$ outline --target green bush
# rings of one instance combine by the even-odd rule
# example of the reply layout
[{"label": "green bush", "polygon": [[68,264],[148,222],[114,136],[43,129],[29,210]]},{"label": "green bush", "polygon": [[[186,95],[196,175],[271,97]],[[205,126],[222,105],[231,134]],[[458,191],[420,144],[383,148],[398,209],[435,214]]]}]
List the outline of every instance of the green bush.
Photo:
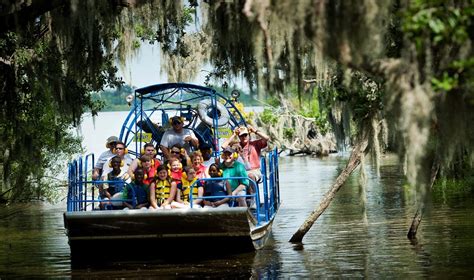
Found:
[{"label": "green bush", "polygon": [[284,138],[289,140],[293,139],[295,132],[296,131],[292,128],[284,128],[283,133]]},{"label": "green bush", "polygon": [[263,123],[267,124],[268,125],[273,125],[277,124],[278,120],[274,111],[270,109],[267,108],[266,107],[262,113],[260,113],[260,117]]}]

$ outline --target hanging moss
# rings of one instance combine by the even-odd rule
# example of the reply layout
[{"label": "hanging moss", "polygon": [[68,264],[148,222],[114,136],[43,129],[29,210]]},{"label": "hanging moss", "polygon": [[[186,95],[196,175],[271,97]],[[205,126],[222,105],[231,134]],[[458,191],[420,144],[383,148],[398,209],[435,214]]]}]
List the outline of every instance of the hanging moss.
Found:
[{"label": "hanging moss", "polygon": [[2,10],[4,24],[0,29],[0,83],[2,88],[0,122],[0,132],[2,136],[0,147],[0,171],[2,171],[0,185],[0,200],[20,200],[48,196],[61,182],[50,181],[60,172],[64,172],[64,163],[56,161],[70,154],[80,152],[80,143],[70,132],[73,126],[78,124],[84,111],[90,109],[94,115],[100,108],[100,103],[96,103],[91,100],[91,92],[100,90],[104,88],[121,86],[122,81],[116,77],[115,59],[123,60],[134,53],[134,24],[159,24],[179,13],[177,9],[162,10],[163,5],[161,1],[30,1],[22,5],[12,4],[10,8]]}]

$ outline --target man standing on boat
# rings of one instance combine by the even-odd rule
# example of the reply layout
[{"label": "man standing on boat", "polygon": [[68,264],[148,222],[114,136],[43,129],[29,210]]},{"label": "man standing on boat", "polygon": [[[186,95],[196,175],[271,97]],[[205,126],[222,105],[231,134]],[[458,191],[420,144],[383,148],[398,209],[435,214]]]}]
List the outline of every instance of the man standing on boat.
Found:
[{"label": "man standing on boat", "polygon": [[182,117],[178,116],[173,116],[170,120],[172,127],[173,128],[166,131],[163,136],[160,144],[160,148],[162,151],[166,159],[169,160],[172,156],[170,152],[169,148],[176,144],[178,144],[186,150],[188,154],[191,154],[191,147],[197,149],[199,145],[199,141],[192,130],[183,127],[184,125],[184,121]]}]

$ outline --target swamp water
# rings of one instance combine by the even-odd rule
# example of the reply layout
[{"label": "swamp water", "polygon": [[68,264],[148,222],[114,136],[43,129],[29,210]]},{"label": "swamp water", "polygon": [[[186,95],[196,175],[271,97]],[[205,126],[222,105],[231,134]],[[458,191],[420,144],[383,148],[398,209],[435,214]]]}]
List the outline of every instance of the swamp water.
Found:
[{"label": "swamp water", "polygon": [[[303,244],[290,244],[288,240],[319,202],[345,164],[347,156],[333,155],[324,159],[305,157],[282,157],[280,161],[280,180],[282,204],[273,225],[273,235],[264,249],[253,253],[191,259],[187,258],[166,260],[166,252],[156,252],[160,257],[155,260],[118,262],[106,266],[89,266],[77,268],[71,265],[68,246],[63,224],[64,201],[54,205],[38,202],[0,207],[0,279],[41,277],[48,278],[91,278],[106,277],[115,278],[212,277],[285,279],[292,278],[407,278],[411,279],[428,278],[457,278],[472,279],[474,275],[474,195],[461,196],[430,197],[418,234],[417,242],[411,242],[405,237],[415,211],[415,193],[410,189],[403,187],[403,179],[396,157],[386,155],[381,162],[380,178],[367,164],[368,181],[365,188],[360,187],[357,173],[353,175],[340,190],[330,206],[314,225],[303,240]],[[90,136],[85,136],[84,143],[94,152],[104,150],[102,141],[116,131],[109,128],[101,130],[102,134],[90,133],[101,140],[93,142]],[[94,127],[85,121],[82,131],[94,131]],[[99,254],[105,248],[98,248],[90,254]],[[101,118],[113,117],[113,113],[104,113]],[[100,129],[100,118],[95,129]]]}]

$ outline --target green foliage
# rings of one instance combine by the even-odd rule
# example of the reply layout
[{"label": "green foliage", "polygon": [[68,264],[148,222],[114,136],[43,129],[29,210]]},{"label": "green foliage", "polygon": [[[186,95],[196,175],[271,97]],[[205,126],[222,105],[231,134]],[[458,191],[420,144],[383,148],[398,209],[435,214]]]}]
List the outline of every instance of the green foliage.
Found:
[{"label": "green foliage", "polygon": [[277,113],[276,115],[274,111],[274,110],[266,108],[265,107],[262,113],[260,113],[260,117],[263,123],[270,125],[276,125],[278,121]]},{"label": "green foliage", "polygon": [[92,5],[80,3],[73,10],[69,10],[70,6],[66,5],[60,9],[54,9],[45,14],[40,14],[5,23],[0,29],[0,82],[2,89],[0,116],[0,131],[2,138],[0,145],[0,168],[1,172],[0,191],[0,201],[10,201],[27,200],[33,198],[54,198],[57,188],[65,183],[60,181],[65,175],[66,162],[72,154],[81,153],[80,141],[72,133],[74,126],[78,124],[84,111],[88,110],[95,114],[102,108],[103,102],[91,100],[92,92],[102,90],[105,86],[114,87],[121,85],[121,80],[116,78],[115,57],[108,51],[123,25],[115,18],[121,11],[111,8],[110,3],[97,2]]},{"label": "green foliage", "polygon": [[283,136],[284,138],[289,140],[293,139],[293,138],[295,134],[295,129],[293,128],[284,128],[283,132]]},{"label": "green foliage", "polygon": [[[421,0],[412,2],[403,17],[404,21],[402,28],[408,38],[414,41],[419,55],[423,60],[427,49],[434,53],[439,60],[434,65],[434,77],[430,80],[434,90],[447,92],[457,90],[465,82],[470,85],[474,84],[472,74],[474,73],[473,56],[471,51],[468,56],[461,59],[455,58],[459,54],[463,54],[463,50],[471,37],[474,14],[474,3],[471,1],[460,1],[453,5],[448,5],[443,1],[433,1]],[[444,60],[441,56],[451,56],[454,60]]]},{"label": "green foliage", "polygon": [[461,179],[454,179],[442,178],[437,180],[433,186],[433,193],[435,198],[439,198],[447,196],[455,196],[466,195],[474,193],[474,178],[473,176]]},{"label": "green foliage", "polygon": [[271,106],[276,108],[281,106],[281,101],[275,96],[271,96],[266,99],[266,103],[270,105]]}]

